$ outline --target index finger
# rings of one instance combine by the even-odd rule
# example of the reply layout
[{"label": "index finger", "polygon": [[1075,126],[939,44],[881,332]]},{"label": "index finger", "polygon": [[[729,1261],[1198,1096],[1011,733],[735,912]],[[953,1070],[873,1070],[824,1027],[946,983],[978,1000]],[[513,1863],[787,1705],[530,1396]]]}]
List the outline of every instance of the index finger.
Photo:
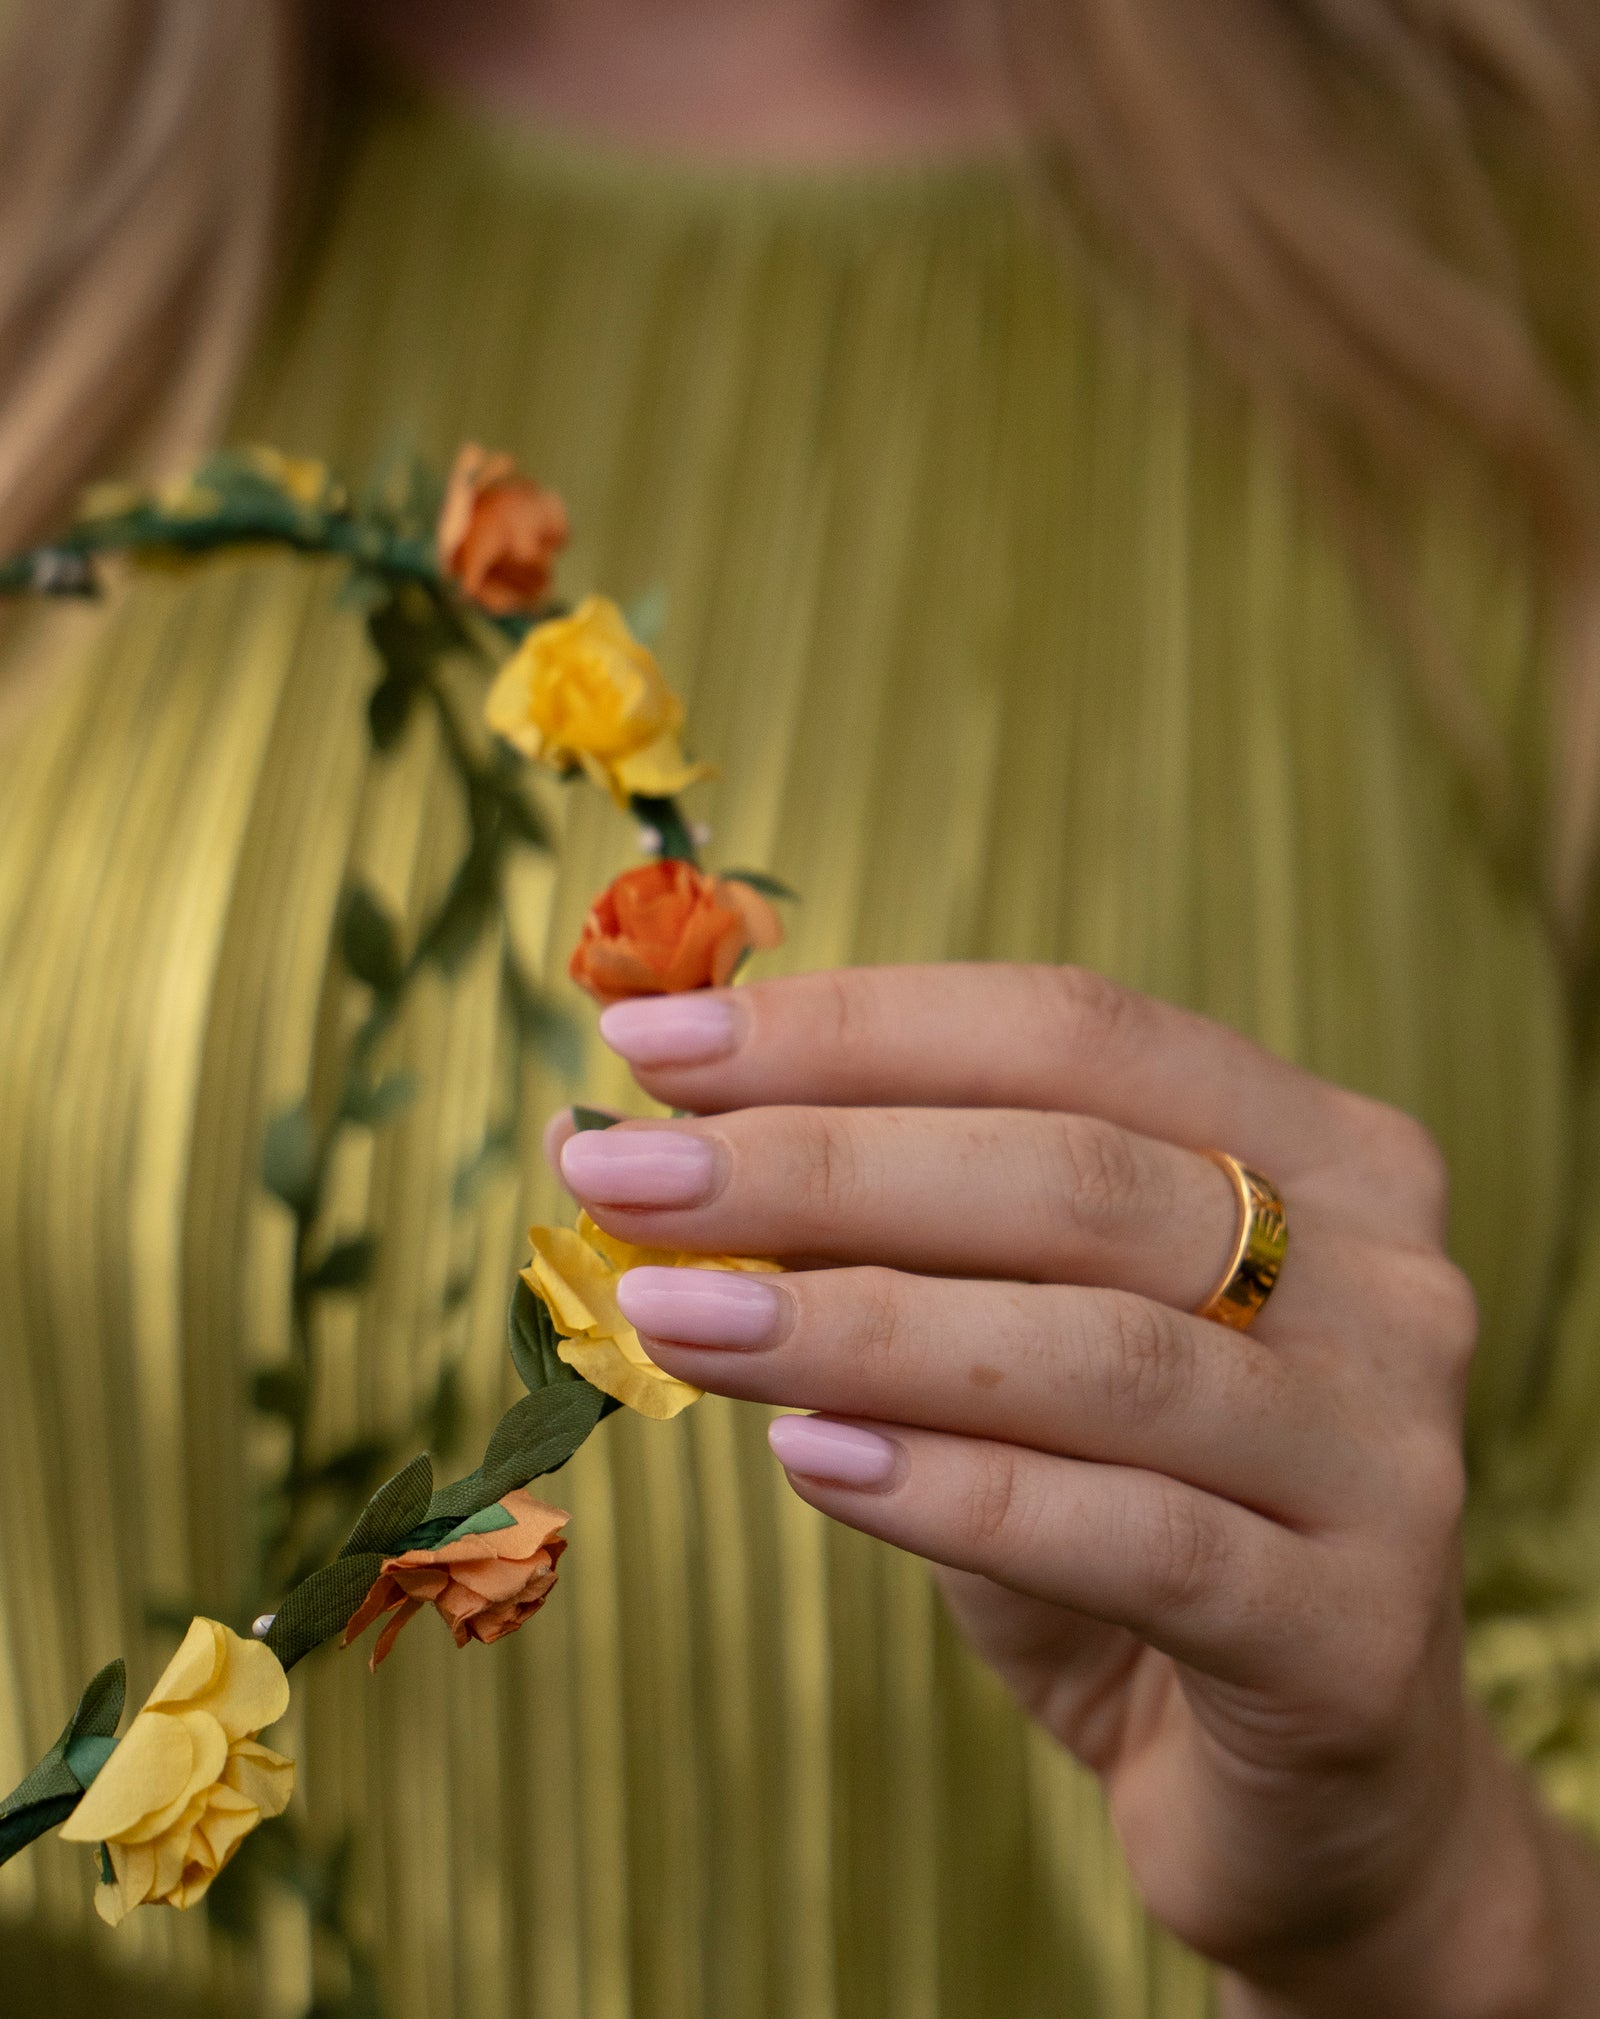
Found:
[{"label": "index finger", "polygon": [[1041,965],[952,964],[830,970],[695,995],[634,999],[608,1007],[599,1024],[605,1042],[631,1064],[643,1088],[668,1105],[701,1113],[754,1105],[1017,1107],[1088,1114],[1190,1149],[1223,1148],[1283,1185],[1355,1159],[1370,1165],[1384,1215],[1418,1211],[1411,1158],[1397,1153],[1405,1131],[1415,1134],[1419,1159],[1427,1142],[1421,1128],[1375,1102],[1333,1087],[1214,1021],[1121,988],[1087,969]]}]

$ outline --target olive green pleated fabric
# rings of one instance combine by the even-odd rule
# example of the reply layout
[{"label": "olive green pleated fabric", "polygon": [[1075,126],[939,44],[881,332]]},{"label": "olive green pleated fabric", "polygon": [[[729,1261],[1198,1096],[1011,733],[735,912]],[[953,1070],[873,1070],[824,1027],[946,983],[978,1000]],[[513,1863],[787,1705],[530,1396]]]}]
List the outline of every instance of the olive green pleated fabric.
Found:
[{"label": "olive green pleated fabric", "polygon": [[[361,473],[401,441],[442,463],[463,436],[509,448],[571,502],[566,589],[667,595],[662,657],[719,780],[696,793],[720,861],[765,866],[805,890],[781,965],[951,959],[1076,961],[1228,1021],[1325,1074],[1404,1105],[1438,1132],[1454,1167],[1453,1245],[1481,1295],[1485,1340],[1472,1392],[1474,1664],[1499,1713],[1572,1809],[1600,1822],[1599,1216],[1556,970],[1529,904],[1495,874],[1387,638],[1267,429],[1173,318],[1071,270],[1000,168],[749,176],[597,161],[389,98],[350,114],[346,141],[242,396],[235,431]],[[360,1892],[396,2019],[1047,2019],[1201,2019],[1207,1978],[1141,1919],[1090,1782],[1025,1724],[947,1628],[924,1571],[801,1507],[765,1451],[761,1413],[709,1400],[670,1425],[613,1419],[559,1481],[572,1541],[552,1604],[510,1643],[460,1654],[424,1619],[375,1679],[354,1655],[300,1671],[291,1739],[310,1828],[355,1837]],[[453,785],[421,721],[393,757],[370,757],[363,712],[374,669],[329,573],[271,558],[139,581],[73,643],[71,673],[0,763],[0,1779],[32,1762],[97,1663],[124,1649],[142,1691],[171,1647],[146,1605],[188,1595],[225,1604],[247,1559],[252,1481],[274,1456],[244,1389],[285,1340],[288,1227],[255,1178],[264,1118],[328,1068],[339,1005],[327,953],[341,888],[358,872],[414,916],[446,875],[460,838]],[[451,1217],[448,1187],[496,1099],[493,953],[409,1010],[395,1053],[423,1089],[405,1119],[339,1170],[336,1221],[381,1231],[377,1281],[337,1315],[322,1406],[328,1444],[398,1425],[461,1344],[475,1439],[510,1395],[503,1308],[528,1218],[560,1210],[532,1134],[567,1088],[541,1074],[523,1158],[469,1217]],[[1444,515],[1428,577],[1510,739],[1530,720],[1538,657],[1518,576]],[[135,1916],[116,1952],[287,2014],[304,2004],[310,1938],[286,1905],[255,1953],[229,1951],[196,1914]],[[526,866],[517,934],[557,978],[589,897],[632,856],[633,834],[598,793],[551,791],[561,861]],[[48,1845],[0,1873],[0,1911],[66,1924],[88,1915],[88,1861]],[[627,1103],[625,1076],[591,1044],[582,1091]],[[475,1253],[474,1295],[451,1327],[437,1315],[450,1274]]]}]

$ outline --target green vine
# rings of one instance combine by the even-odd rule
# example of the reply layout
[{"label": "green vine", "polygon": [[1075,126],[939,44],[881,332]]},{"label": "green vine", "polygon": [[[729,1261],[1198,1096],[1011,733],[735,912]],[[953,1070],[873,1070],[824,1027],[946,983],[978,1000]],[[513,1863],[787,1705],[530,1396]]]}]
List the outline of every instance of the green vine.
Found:
[{"label": "green vine", "polygon": [[[287,1428],[288,1450],[261,1548],[257,1600],[263,1605],[310,1573],[375,1483],[419,1438],[437,1451],[449,1450],[457,1412],[454,1364],[447,1363],[433,1397],[398,1439],[365,1439],[320,1460],[313,1456],[319,1318],[325,1300],[360,1292],[372,1275],[381,1236],[370,1228],[329,1240],[322,1231],[326,1186],[338,1145],[350,1129],[384,1129],[402,1114],[418,1090],[411,1074],[382,1070],[381,1055],[417,979],[429,968],[453,977],[492,931],[501,933],[499,987],[505,1025],[511,1036],[501,1110],[453,1186],[452,1205],[459,1212],[471,1204],[483,1175],[519,1141],[528,1054],[542,1049],[571,1065],[576,1034],[517,960],[505,915],[505,868],[515,849],[549,850],[548,831],[522,786],[527,769],[498,747],[482,755],[457,714],[442,667],[446,657],[471,651],[474,640],[437,586],[410,579],[387,583],[366,624],[381,670],[366,711],[374,752],[392,751],[419,705],[431,713],[460,791],[468,840],[443,894],[406,950],[402,927],[375,891],[357,882],[346,893],[335,938],[345,973],[367,993],[367,1012],[348,1041],[333,1109],[319,1124],[309,1095],[271,1119],[263,1145],[262,1180],[294,1217],[289,1358],[255,1376],[254,1405]],[[441,1318],[463,1303],[474,1274],[470,1267],[451,1277]]]},{"label": "green vine", "polygon": [[[365,712],[374,759],[393,753],[419,713],[427,715],[460,798],[465,841],[443,891],[410,935],[376,890],[352,881],[339,903],[330,968],[339,988],[361,991],[361,1012],[336,1061],[331,1095],[308,1091],[270,1119],[261,1147],[261,1180],[293,1222],[285,1357],[254,1375],[251,1408],[281,1430],[281,1461],[260,1487],[260,1521],[246,1590],[218,1611],[253,1629],[285,1673],[314,1649],[375,1617],[397,1559],[516,1524],[512,1502],[530,1482],[560,1468],[627,1390],[593,1385],[568,1361],[545,1293],[519,1279],[508,1315],[510,1358],[527,1392],[499,1420],[475,1469],[439,1486],[426,1450],[447,1457],[460,1439],[457,1358],[446,1356],[431,1395],[401,1428],[320,1453],[315,1438],[329,1301],[362,1293],[380,1255],[381,1229],[329,1227],[331,1179],[347,1136],[392,1127],[418,1093],[415,1076],[386,1062],[416,983],[430,970],[448,981],[495,938],[504,1079],[482,1137],[452,1177],[451,1212],[468,1214],[487,1175],[520,1144],[528,1063],[535,1053],[575,1076],[577,1033],[519,961],[508,915],[508,867],[519,851],[549,852],[552,840],[526,786],[530,754],[570,776],[603,776],[619,800],[625,787],[599,764],[606,745],[549,748],[489,705],[488,717],[518,748],[484,735],[482,692],[463,705],[464,667],[494,670],[510,651],[535,662],[552,645],[527,633],[567,613],[542,597],[548,559],[566,537],[565,511],[500,458],[468,445],[459,457],[448,497],[419,469],[392,467],[356,499],[322,466],[251,448],[215,456],[184,484],[159,494],[101,491],[54,542],[0,563],[0,595],[96,596],[114,559],[172,565],[273,546],[346,563],[345,602],[361,612],[378,671]],[[378,1971],[351,1905],[352,1838],[318,1846],[284,1813],[288,1781],[230,1863],[200,1889],[214,1926],[232,1939],[254,1932],[266,1888],[288,1889],[303,1902],[316,1942],[318,1993],[304,2019],[382,2019]],[[722,892],[721,928],[742,937],[715,975],[722,980],[752,946],[776,944],[782,931],[750,916],[787,889],[758,871],[728,871],[719,884],[698,872],[697,837],[670,795],[706,768],[659,758],[658,730],[681,721],[681,707],[614,605],[593,597],[572,618],[577,631],[596,626],[659,710],[627,798],[654,854],[687,869],[629,871],[613,888],[655,878],[694,904]],[[117,1748],[124,1673],[119,1661],[96,1676],[52,1751],[0,1805],[0,1863],[76,1813]],[[444,530],[463,494],[473,514],[498,484],[521,523],[498,542],[510,585],[474,575]],[[476,1245],[444,1287],[437,1322],[448,1327],[478,1276]],[[202,1608],[165,1601],[147,1608],[151,1623],[181,1623]],[[230,1634],[218,1621],[194,1617],[188,1633],[223,1644]],[[114,1895],[122,1883],[103,1844],[101,1878]],[[579,1128],[611,1126],[612,1117],[577,1109]]]},{"label": "green vine", "polygon": [[[443,893],[407,948],[401,923],[369,886],[353,882],[340,907],[333,952],[349,983],[366,992],[366,1010],[343,1051],[332,1109],[320,1118],[310,1094],[272,1117],[261,1145],[261,1179],[294,1220],[287,1357],[253,1376],[252,1409],[287,1432],[282,1464],[259,1487],[261,1515],[247,1589],[220,1610],[242,1629],[318,1568],[382,1478],[419,1443],[446,1456],[460,1440],[457,1361],[446,1360],[430,1398],[395,1434],[356,1440],[325,1456],[315,1451],[320,1339],[328,1301],[361,1293],[373,1274],[382,1235],[371,1227],[333,1237],[324,1228],[326,1189],[339,1144],[351,1130],[381,1131],[402,1116],[418,1090],[412,1074],[383,1068],[383,1055],[416,982],[428,968],[453,978],[491,933],[500,933],[499,992],[509,1043],[499,1111],[452,1185],[452,1210],[467,1211],[489,1171],[519,1143],[528,1057],[540,1051],[570,1075],[576,1068],[577,1032],[519,963],[506,919],[505,867],[516,849],[550,850],[548,829],[525,790],[526,764],[469,730],[452,697],[447,661],[486,667],[559,604],[507,616],[469,606],[442,574],[435,536],[439,488],[420,467],[391,467],[356,500],[322,467],[247,448],[214,457],[185,484],[159,496],[102,492],[54,542],[0,563],[0,594],[84,599],[103,592],[106,562],[123,557],[169,565],[273,547],[350,563],[345,600],[362,608],[378,671],[365,711],[372,752],[380,758],[395,750],[419,711],[427,711],[460,794],[467,842]],[[239,1940],[254,1931],[266,1887],[285,1887],[301,1900],[343,1987],[312,2002],[307,2019],[382,2019],[377,1970],[352,1916],[350,1875],[357,1851],[349,1835],[320,1848],[288,1816],[258,1829],[206,1896],[207,1915],[222,1934]],[[446,1323],[464,1303],[475,1274],[476,1256],[446,1284],[439,1318]],[[185,1622],[198,1606],[165,1598],[148,1606],[151,1623]]]}]

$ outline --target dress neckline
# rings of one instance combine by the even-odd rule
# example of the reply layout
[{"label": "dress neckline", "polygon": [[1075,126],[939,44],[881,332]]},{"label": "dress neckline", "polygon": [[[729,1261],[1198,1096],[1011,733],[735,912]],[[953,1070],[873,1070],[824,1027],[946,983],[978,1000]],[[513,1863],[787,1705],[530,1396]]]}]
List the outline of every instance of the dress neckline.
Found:
[{"label": "dress neckline", "polygon": [[431,128],[446,146],[535,184],[602,198],[615,197],[655,213],[764,212],[806,219],[837,215],[858,218],[1001,197],[1012,202],[1029,177],[1021,148],[814,163],[636,149],[569,128],[534,124],[369,60],[363,66],[358,89],[373,109]]}]

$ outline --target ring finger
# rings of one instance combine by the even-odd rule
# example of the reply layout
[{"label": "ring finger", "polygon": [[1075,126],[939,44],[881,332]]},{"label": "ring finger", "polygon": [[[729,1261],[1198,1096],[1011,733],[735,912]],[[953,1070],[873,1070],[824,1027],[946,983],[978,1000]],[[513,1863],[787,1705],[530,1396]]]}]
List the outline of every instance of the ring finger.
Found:
[{"label": "ring finger", "polygon": [[987,1438],[1061,1456],[1144,1467],[1299,1527],[1347,1519],[1361,1492],[1361,1450],[1344,1431],[1337,1399],[1267,1346],[1126,1292],[926,1278],[879,1268],[824,1269],[781,1278],[653,1266],[629,1271],[618,1286],[619,1303],[657,1361],[678,1378],[732,1397]]}]

